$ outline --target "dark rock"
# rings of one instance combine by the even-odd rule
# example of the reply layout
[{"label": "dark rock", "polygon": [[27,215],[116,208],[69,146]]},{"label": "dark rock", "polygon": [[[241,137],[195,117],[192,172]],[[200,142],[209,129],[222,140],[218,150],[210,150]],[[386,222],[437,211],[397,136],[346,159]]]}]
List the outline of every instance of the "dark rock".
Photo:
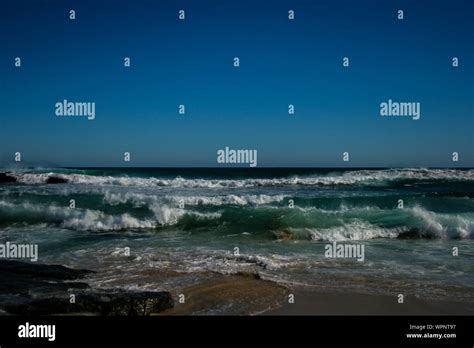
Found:
[{"label": "dark rock", "polygon": [[248,278],[259,280],[262,278],[258,272],[237,272],[236,275],[239,276],[243,277]]},{"label": "dark rock", "polygon": [[69,312],[69,301],[66,299],[60,299],[55,297],[31,300],[31,299],[24,297],[14,302],[7,302],[2,305],[3,309],[10,314],[17,315],[38,315],[61,314],[65,314]]},{"label": "dark rock", "polygon": [[401,233],[397,236],[397,239],[435,239],[436,237],[435,235],[431,233],[427,230],[425,230],[417,228],[410,228],[410,229]]},{"label": "dark rock", "polygon": [[16,178],[12,176],[7,174],[8,173],[0,173],[0,183],[10,183],[17,182],[17,180]]},{"label": "dark rock", "polygon": [[124,316],[144,316],[160,312],[173,307],[174,302],[169,292],[117,292],[113,293],[103,292],[101,293],[86,293],[76,297],[76,302],[71,309],[74,312],[81,312],[96,313],[101,315]]},{"label": "dark rock", "polygon": [[69,293],[66,292],[59,296],[33,299],[24,296],[20,296],[16,298],[3,298],[1,307],[10,314],[19,315],[47,315],[54,314],[83,313],[107,316],[145,316],[163,311],[174,306],[174,302],[171,296],[168,292],[140,292],[136,293],[120,292],[98,292],[87,291],[83,292],[70,292],[75,294],[75,303],[70,303]]},{"label": "dark rock", "polygon": [[[141,316],[159,312],[174,307],[174,301],[169,292],[131,292],[112,290],[94,290],[85,282],[66,281],[82,278],[93,271],[77,270],[58,265],[48,265],[2,260],[0,266],[0,314],[2,310],[12,315],[46,315],[75,313],[120,316]],[[75,303],[70,303],[70,294],[75,294]]]},{"label": "dark rock", "polygon": [[0,263],[0,274],[3,272],[13,272],[18,275],[32,276],[36,278],[51,278],[65,280],[71,280],[81,278],[90,273],[96,273],[89,270],[76,270],[60,265],[49,265],[16,261],[8,260],[2,260]]},{"label": "dark rock", "polygon": [[68,181],[67,179],[55,176],[49,176],[46,181],[47,184],[60,184],[67,183]]},{"label": "dark rock", "polygon": [[294,238],[293,234],[289,231],[287,230],[283,230],[281,231],[272,231],[272,232],[276,239],[284,241],[291,240],[295,239]]}]

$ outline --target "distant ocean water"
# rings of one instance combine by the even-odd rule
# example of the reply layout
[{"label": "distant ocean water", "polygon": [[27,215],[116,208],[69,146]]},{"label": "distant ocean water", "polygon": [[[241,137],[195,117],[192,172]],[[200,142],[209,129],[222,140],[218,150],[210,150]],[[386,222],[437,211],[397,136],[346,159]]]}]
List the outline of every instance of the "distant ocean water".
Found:
[{"label": "distant ocean water", "polygon": [[[212,271],[229,274],[244,271],[258,271],[263,278],[287,284],[312,286],[334,290],[409,294],[440,299],[474,301],[474,169],[165,169],[97,169],[38,169],[9,171],[18,182],[0,185],[0,242],[39,243],[40,262],[55,263],[101,271],[94,280],[99,286],[106,286],[120,277],[124,288],[146,288],[154,285],[133,282],[133,274],[147,268],[193,273]],[[333,242],[363,243],[365,247],[365,262],[350,259],[329,259],[324,257],[325,244]],[[67,183],[47,184],[50,177],[64,179]],[[120,248],[130,247],[132,257],[124,258]],[[460,256],[452,256],[452,247],[458,247]],[[76,209],[69,209],[70,198],[76,201]],[[234,247],[239,247],[240,256],[233,255]],[[403,200],[403,209],[398,208],[398,200]],[[294,208],[289,208],[290,200],[294,201]]]}]

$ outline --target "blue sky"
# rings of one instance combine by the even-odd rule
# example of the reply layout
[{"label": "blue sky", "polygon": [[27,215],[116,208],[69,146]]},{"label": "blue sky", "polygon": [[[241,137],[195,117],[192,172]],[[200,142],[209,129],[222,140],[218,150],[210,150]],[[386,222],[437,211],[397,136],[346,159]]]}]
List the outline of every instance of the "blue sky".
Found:
[{"label": "blue sky", "polygon": [[[357,166],[393,167],[474,166],[474,47],[474,2],[467,0],[432,1],[318,0],[269,1],[259,0],[232,1],[210,0],[170,1],[7,1],[0,10],[0,162],[5,165],[12,161],[15,152],[20,151],[25,162],[64,166],[217,166],[216,151],[227,146],[236,149],[258,149],[258,166],[308,166],[312,167]],[[384,118],[379,115],[379,104],[388,100],[421,102],[421,118],[417,121],[406,118]],[[96,119],[56,117],[54,104],[63,100],[96,102]],[[290,22],[286,16],[289,9],[296,10],[296,19]],[[177,17],[179,9],[186,10],[186,21],[179,21]],[[122,154],[129,151],[133,161],[124,164]],[[398,8],[405,11],[405,20],[399,21],[396,17]],[[460,162],[453,163],[450,156],[455,151],[460,153]],[[453,69],[450,59],[460,57],[460,67]],[[22,57],[22,68],[14,68],[14,57]],[[186,104],[186,115],[178,115],[178,104]],[[123,68],[124,56],[131,57],[131,68]],[[76,21],[69,21],[69,9],[76,9]],[[288,116],[288,104],[295,104],[295,116]],[[342,68],[342,59],[350,57],[350,68]],[[343,151],[350,152],[350,162],[342,162]],[[241,66],[234,69],[232,59],[240,57]]]}]

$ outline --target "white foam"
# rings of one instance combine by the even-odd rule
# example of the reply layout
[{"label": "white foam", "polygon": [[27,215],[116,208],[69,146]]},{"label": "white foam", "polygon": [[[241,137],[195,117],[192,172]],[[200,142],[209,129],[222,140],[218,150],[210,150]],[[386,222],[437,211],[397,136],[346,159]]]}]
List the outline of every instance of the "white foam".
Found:
[{"label": "white foam", "polygon": [[263,194],[255,195],[235,195],[197,196],[172,196],[170,195],[162,196],[130,192],[116,192],[104,191],[104,202],[105,202],[111,205],[130,203],[137,207],[147,206],[161,203],[176,206],[182,203],[186,206],[211,206],[234,205],[244,206],[247,205],[261,205],[270,204],[274,202],[280,202],[286,198],[286,195],[267,195]]},{"label": "white foam", "polygon": [[327,241],[331,242],[336,241],[359,240],[368,240],[378,238],[397,238],[399,234],[406,231],[407,227],[389,228],[383,228],[361,221],[355,221],[348,224],[327,228],[312,228],[296,229],[290,228],[289,232],[297,236],[300,235],[309,235],[313,240],[320,241]]},{"label": "white foam", "polygon": [[102,185],[134,186],[141,187],[158,186],[178,188],[231,188],[269,186],[318,185],[348,185],[368,183],[375,184],[405,179],[428,180],[474,180],[474,170],[438,169],[389,169],[385,170],[359,170],[323,175],[299,176],[275,178],[225,179],[185,179],[181,177],[170,179],[131,177],[123,176],[119,177],[109,176],[99,176],[79,174],[30,173],[13,173],[19,182],[29,184],[44,184],[51,175],[68,180],[69,183],[77,184]]},{"label": "white foam", "polygon": [[207,213],[203,213],[187,210],[175,208],[170,208],[164,205],[151,206],[150,209],[154,214],[154,218],[139,219],[128,214],[109,215],[97,210],[62,207],[51,205],[46,206],[27,202],[16,204],[4,201],[0,201],[0,208],[5,208],[15,211],[27,210],[25,213],[34,214],[46,221],[60,223],[61,227],[79,230],[106,231],[110,231],[132,229],[152,229],[157,227],[177,224],[182,217],[186,215],[192,216],[197,219],[217,219],[221,216],[221,212]]},{"label": "white foam", "polygon": [[420,206],[416,206],[409,209],[410,213],[415,217],[419,219],[423,222],[421,226],[423,230],[428,231],[433,234],[434,237],[450,239],[465,239],[474,237],[474,213],[448,214],[435,213],[427,210]]}]

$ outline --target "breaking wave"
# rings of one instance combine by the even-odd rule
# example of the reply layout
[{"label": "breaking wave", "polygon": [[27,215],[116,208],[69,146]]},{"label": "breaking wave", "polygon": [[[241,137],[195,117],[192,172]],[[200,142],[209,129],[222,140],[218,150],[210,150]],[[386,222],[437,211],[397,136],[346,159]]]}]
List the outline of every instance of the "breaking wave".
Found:
[{"label": "breaking wave", "polygon": [[11,202],[0,201],[0,210],[2,218],[1,222],[14,222],[35,224],[44,223],[54,223],[58,224],[62,227],[77,230],[102,231],[134,230],[139,229],[154,229],[160,227],[175,225],[185,218],[189,218],[204,221],[210,219],[216,219],[220,217],[220,212],[206,213],[194,212],[192,211],[164,206],[157,207],[153,206],[149,208],[153,212],[153,216],[140,219],[127,213],[111,215],[98,210],[60,207],[55,205],[39,205],[26,202],[19,204],[9,203]]},{"label": "breaking wave", "polygon": [[284,195],[267,195],[263,194],[255,195],[236,195],[232,194],[228,195],[208,196],[177,196],[173,195],[161,196],[130,192],[115,192],[105,191],[103,201],[108,204],[114,205],[130,203],[137,207],[145,205],[156,204],[162,203],[177,206],[182,203],[185,206],[211,206],[234,205],[238,206],[255,205],[264,205],[282,201],[288,196]]},{"label": "breaking wave", "polygon": [[[256,234],[271,236],[281,240],[305,239],[323,241],[362,240],[381,238],[472,239],[474,235],[474,212],[451,214],[436,213],[418,206],[402,209],[382,209],[370,206],[350,208],[343,206],[336,210],[319,209],[314,207],[290,209],[286,207],[241,205],[200,210],[177,208],[152,199],[148,202],[136,201],[137,205],[142,204],[147,210],[135,217],[132,212],[118,213],[112,210],[108,211],[63,207],[53,204],[34,204],[29,202],[15,203],[0,200],[1,223],[18,223],[29,224],[52,223],[74,230],[108,231],[162,228],[168,226],[199,226],[211,230],[219,226],[227,226],[237,231],[249,231]],[[133,201],[137,196],[130,195],[124,197],[110,196],[104,199],[114,203]],[[236,200],[226,196],[217,198],[218,205],[227,199]],[[170,201],[179,200],[181,197],[173,197]],[[197,205],[201,202],[190,198]]]},{"label": "breaking wave", "polygon": [[359,170],[304,176],[279,177],[275,178],[257,178],[235,179],[187,178],[178,177],[170,179],[150,177],[104,176],[82,174],[46,173],[8,173],[20,183],[27,184],[45,184],[52,178],[58,178],[73,184],[130,186],[137,187],[148,187],[152,186],[159,187],[184,188],[234,188],[280,186],[326,186],[349,185],[368,185],[383,186],[402,181],[474,181],[474,170],[442,169],[387,169],[385,170]]}]

